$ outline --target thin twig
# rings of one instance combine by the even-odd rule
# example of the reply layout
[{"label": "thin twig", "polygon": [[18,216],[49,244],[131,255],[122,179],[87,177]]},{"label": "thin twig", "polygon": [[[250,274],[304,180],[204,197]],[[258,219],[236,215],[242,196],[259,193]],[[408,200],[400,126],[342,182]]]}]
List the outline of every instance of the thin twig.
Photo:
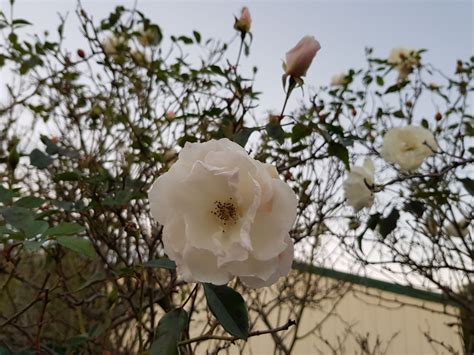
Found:
[{"label": "thin twig", "polygon": [[[223,336],[208,334],[200,336],[194,338],[182,341],[178,343],[179,346],[183,346],[194,342],[198,342],[213,339],[217,340],[221,340],[233,342],[241,338],[234,336]],[[256,331],[250,332],[248,336],[249,338],[255,336],[274,333],[285,330],[294,325],[296,325],[296,321],[289,319],[286,324],[276,328],[266,330]]]}]

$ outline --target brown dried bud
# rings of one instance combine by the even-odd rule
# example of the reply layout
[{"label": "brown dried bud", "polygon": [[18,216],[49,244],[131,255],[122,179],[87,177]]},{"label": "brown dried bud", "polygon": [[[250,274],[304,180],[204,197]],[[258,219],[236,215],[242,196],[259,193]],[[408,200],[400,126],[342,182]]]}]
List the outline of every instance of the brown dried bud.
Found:
[{"label": "brown dried bud", "polygon": [[269,117],[269,123],[272,124],[278,124],[281,120],[282,117],[278,115],[276,115],[270,114]]},{"label": "brown dried bud", "polygon": [[438,121],[440,121],[442,118],[442,114],[440,112],[436,112],[435,116],[435,120]]},{"label": "brown dried bud", "polygon": [[85,58],[85,51],[82,49],[78,49],[77,51],[77,55],[81,58]]}]

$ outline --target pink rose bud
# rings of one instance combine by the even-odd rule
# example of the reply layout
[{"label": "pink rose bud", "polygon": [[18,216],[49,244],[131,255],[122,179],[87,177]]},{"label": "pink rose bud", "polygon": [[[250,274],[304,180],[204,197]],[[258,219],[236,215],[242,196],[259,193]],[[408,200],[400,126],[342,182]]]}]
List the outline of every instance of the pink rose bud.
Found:
[{"label": "pink rose bud", "polygon": [[169,111],[165,113],[165,117],[168,121],[172,121],[176,116],[176,115],[173,111]]},{"label": "pink rose bud", "polygon": [[239,19],[236,19],[234,26],[235,29],[241,32],[249,32],[250,30],[252,21],[249,9],[247,7],[243,7],[241,11],[241,15]]},{"label": "pink rose bud", "polygon": [[301,39],[295,47],[286,53],[286,62],[284,65],[286,75],[291,76],[295,78],[299,78],[305,76],[307,71],[311,64],[314,57],[321,47],[318,41],[312,36],[307,35]]}]

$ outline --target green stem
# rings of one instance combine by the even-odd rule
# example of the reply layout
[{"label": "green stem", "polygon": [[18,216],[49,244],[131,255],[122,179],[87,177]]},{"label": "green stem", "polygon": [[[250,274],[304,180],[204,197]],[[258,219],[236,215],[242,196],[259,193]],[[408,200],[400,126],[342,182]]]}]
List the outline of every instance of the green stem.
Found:
[{"label": "green stem", "polygon": [[290,77],[289,82],[289,86],[286,95],[285,99],[280,115],[280,121],[283,117],[283,116],[285,109],[287,105],[288,100],[296,84],[296,83],[293,78],[294,77]]},{"label": "green stem", "polygon": [[235,66],[237,71],[237,67],[238,67],[241,56],[242,51],[245,37],[245,35],[244,33],[241,37],[241,41],[238,54],[237,60]]}]

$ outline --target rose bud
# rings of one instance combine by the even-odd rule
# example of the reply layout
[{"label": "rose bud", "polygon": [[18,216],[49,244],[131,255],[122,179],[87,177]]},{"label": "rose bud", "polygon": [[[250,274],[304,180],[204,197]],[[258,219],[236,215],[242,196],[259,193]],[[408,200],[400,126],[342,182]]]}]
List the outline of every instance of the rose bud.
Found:
[{"label": "rose bud", "polygon": [[318,41],[312,36],[307,35],[301,39],[295,47],[286,53],[286,63],[284,63],[284,68],[286,76],[291,76],[295,78],[299,78],[305,76],[307,71],[311,64],[316,54],[320,49],[321,47]]},{"label": "rose bud", "polygon": [[269,117],[269,123],[272,124],[277,124],[281,121],[282,117],[278,115],[276,115],[270,114]]},{"label": "rose bud", "polygon": [[236,18],[234,25],[234,29],[235,29],[243,33],[246,33],[250,31],[252,21],[249,9],[247,7],[243,7],[241,11],[241,15],[239,19]]},{"label": "rose bud", "polygon": [[440,121],[442,118],[442,114],[440,112],[436,112],[435,116],[435,120],[438,121]]},{"label": "rose bud", "polygon": [[165,113],[165,116],[166,120],[171,121],[176,117],[176,115],[173,111],[169,111]]},{"label": "rose bud", "polygon": [[77,50],[77,55],[81,58],[85,58],[85,54],[84,50],[80,49]]}]

